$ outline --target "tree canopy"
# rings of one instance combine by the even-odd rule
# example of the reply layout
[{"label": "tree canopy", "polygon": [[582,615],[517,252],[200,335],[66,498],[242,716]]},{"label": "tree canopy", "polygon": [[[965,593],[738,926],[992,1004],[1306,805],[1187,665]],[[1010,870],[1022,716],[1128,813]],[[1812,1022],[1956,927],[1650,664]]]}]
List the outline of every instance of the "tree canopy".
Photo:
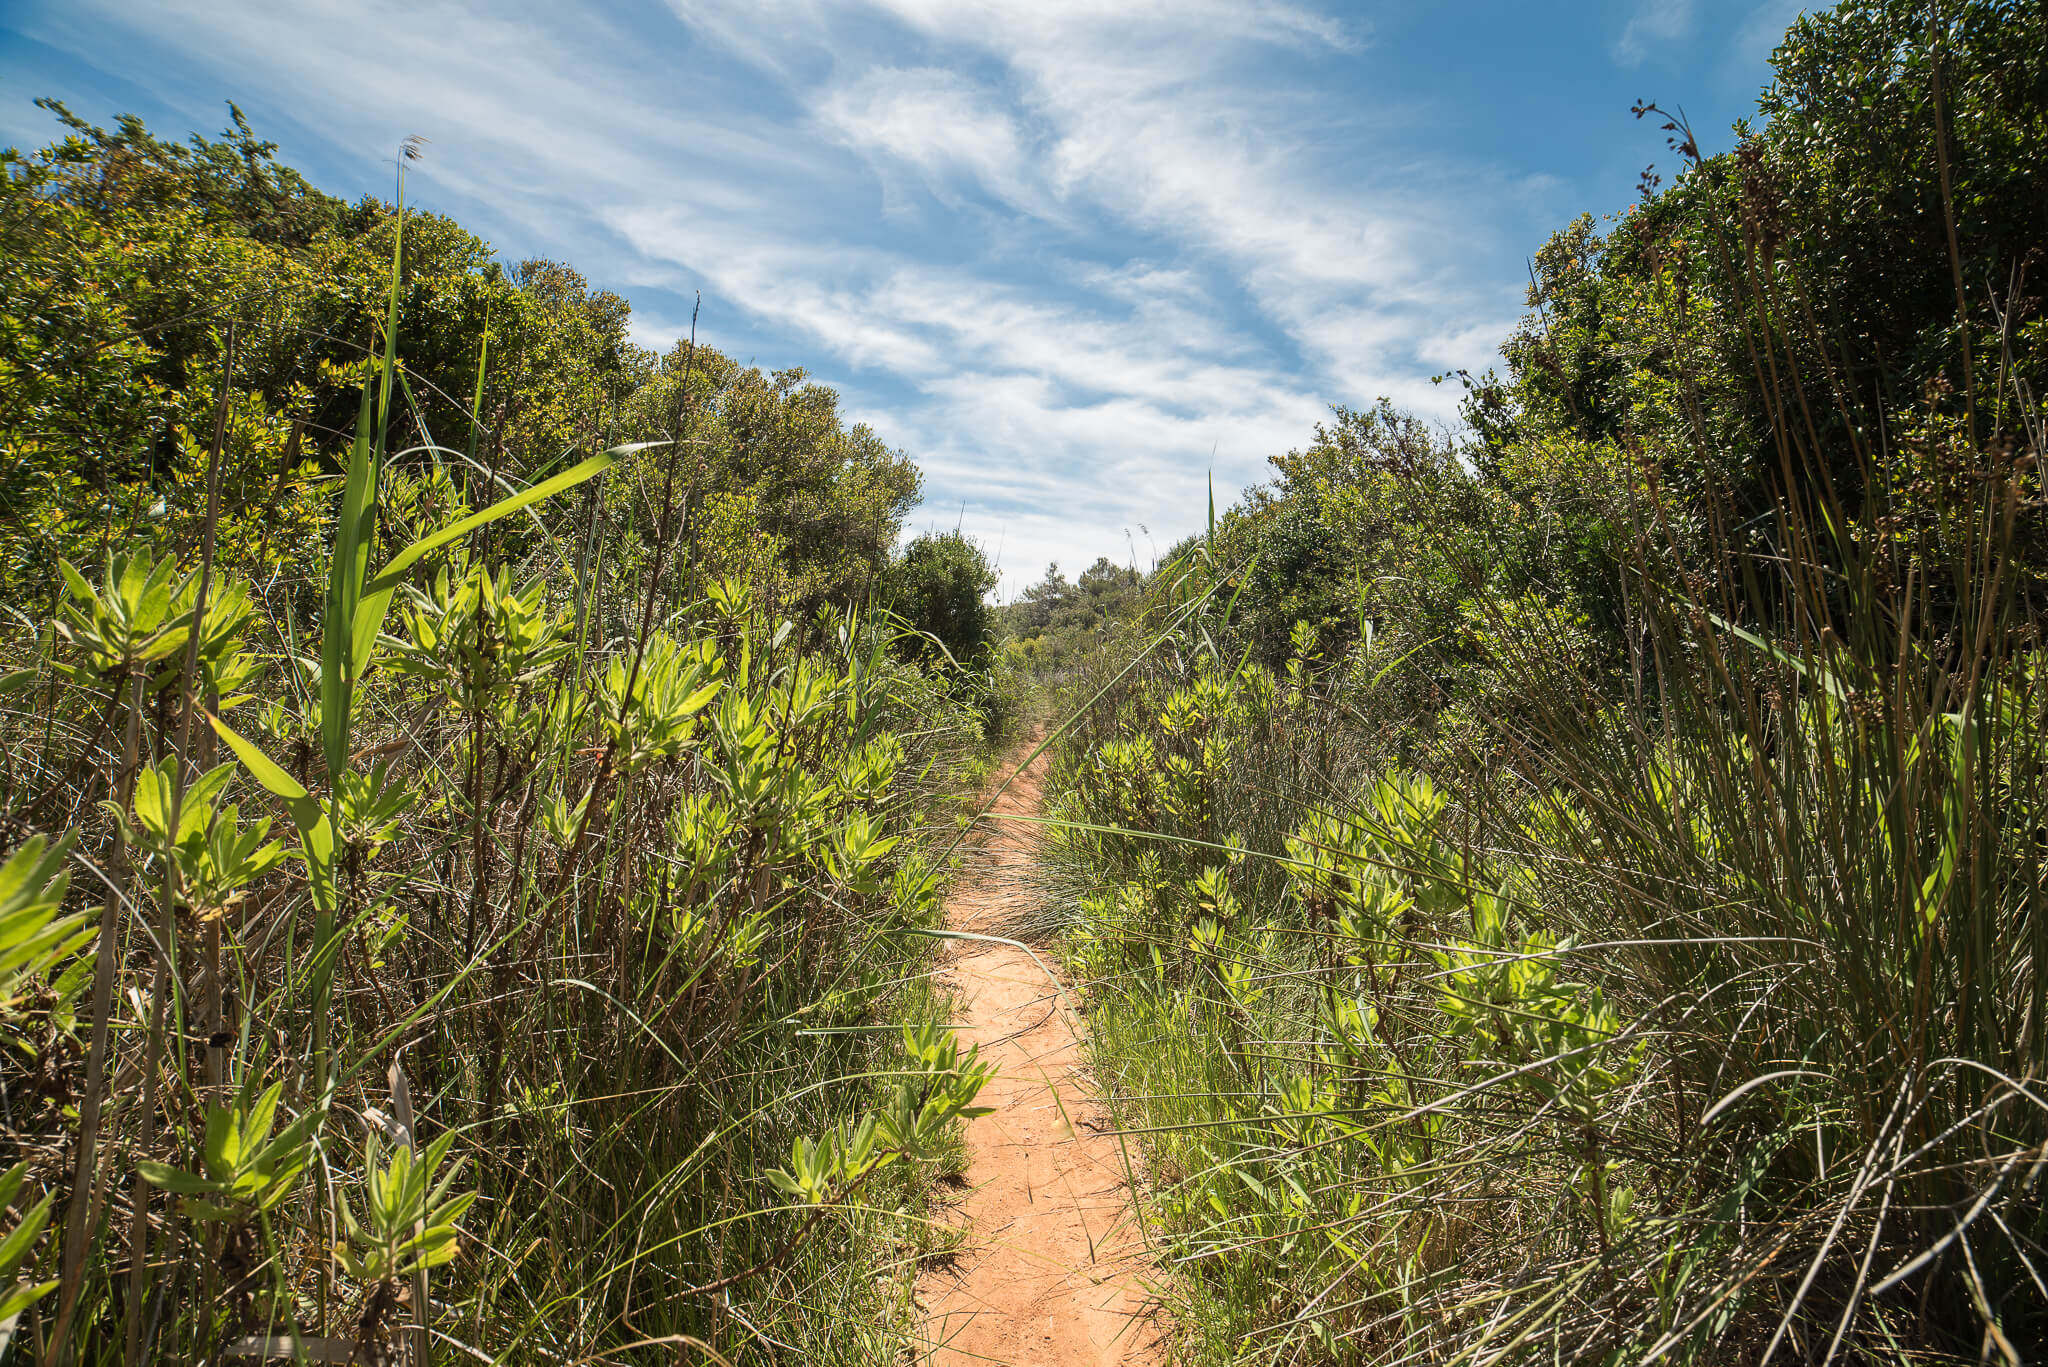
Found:
[{"label": "tree canopy", "polygon": [[[0,590],[55,582],[55,560],[96,561],[104,544],[145,530],[173,547],[191,543],[215,422],[222,426],[223,555],[282,587],[304,582],[327,540],[325,486],[345,457],[364,362],[380,345],[398,209],[372,197],[350,204],[321,192],[278,158],[235,106],[221,138],[167,142],[130,116],[108,131],[46,101],[64,135],[41,150],[0,152]],[[407,497],[409,475],[436,483],[428,511],[443,516],[459,501],[479,505],[558,466],[572,452],[690,432],[682,468],[692,574],[700,584],[737,576],[793,616],[873,590],[921,487],[915,466],[868,427],[843,421],[835,392],[794,368],[770,374],[688,341],[661,357],[631,341],[629,303],[561,261],[502,262],[489,244],[448,217],[406,208],[398,310],[407,403],[394,412],[395,498]],[[611,553],[626,563],[645,554],[655,521],[645,481],[622,467],[584,512],[587,534],[624,534]]]}]

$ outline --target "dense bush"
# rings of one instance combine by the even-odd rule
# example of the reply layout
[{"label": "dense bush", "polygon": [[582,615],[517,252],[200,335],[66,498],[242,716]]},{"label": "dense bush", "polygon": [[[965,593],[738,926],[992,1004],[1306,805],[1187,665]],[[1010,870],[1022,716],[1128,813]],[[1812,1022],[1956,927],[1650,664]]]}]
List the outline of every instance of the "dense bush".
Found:
[{"label": "dense bush", "polygon": [[1116,565],[1103,556],[1071,582],[1054,563],[1040,582],[1023,590],[1016,600],[995,612],[996,631],[1007,658],[1017,667],[1034,675],[1052,674],[1075,657],[1098,648],[1139,616],[1145,576],[1133,568]]},{"label": "dense bush", "polygon": [[973,667],[985,664],[990,645],[991,610],[985,598],[999,580],[981,548],[958,531],[923,535],[912,540],[886,571],[882,600],[913,632],[904,638],[905,649],[916,659],[942,658],[958,666]]}]

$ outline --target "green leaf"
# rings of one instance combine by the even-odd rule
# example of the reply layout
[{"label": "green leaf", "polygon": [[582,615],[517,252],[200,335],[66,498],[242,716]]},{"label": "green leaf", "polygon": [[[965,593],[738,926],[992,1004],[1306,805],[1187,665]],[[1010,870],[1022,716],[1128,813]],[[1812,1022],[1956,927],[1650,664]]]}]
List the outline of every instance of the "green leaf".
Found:
[{"label": "green leaf", "polygon": [[249,1150],[266,1151],[283,1087],[282,1081],[274,1084],[261,1095],[251,1108],[244,1126],[243,1143]]},{"label": "green leaf", "polygon": [[232,777],[234,765],[222,764],[197,777],[186,789],[181,801],[179,828],[175,839],[181,844],[194,835],[202,833],[211,822],[216,798]]},{"label": "green leaf", "polygon": [[243,1145],[235,1113],[229,1107],[211,1107],[207,1119],[204,1146],[204,1158],[209,1171],[216,1181],[228,1181],[239,1166]]},{"label": "green leaf", "polygon": [[70,592],[77,600],[89,602],[94,598],[94,592],[89,583],[75,567],[66,559],[60,558],[59,563],[61,573]]},{"label": "green leaf", "polygon": [[221,1184],[153,1160],[137,1160],[136,1171],[150,1184],[175,1194],[186,1195],[205,1195],[221,1191]]},{"label": "green leaf", "polygon": [[429,1230],[412,1243],[419,1251],[412,1265],[421,1268],[430,1268],[442,1265],[452,1260],[457,1252],[457,1234],[454,1229],[442,1227]]},{"label": "green leaf", "polygon": [[0,1296],[0,1349],[4,1349],[12,1329],[11,1321],[29,1306],[58,1287],[60,1282],[54,1280],[37,1285],[12,1287]]},{"label": "green leaf", "polygon": [[208,720],[261,786],[285,801],[301,838],[301,853],[307,869],[309,887],[317,908],[330,913],[336,904],[333,881],[334,833],[323,804],[257,747],[209,713]]},{"label": "green leaf", "polygon": [[473,1191],[459,1195],[432,1208],[425,1221],[430,1225],[452,1228],[462,1217],[478,1197],[479,1193]]},{"label": "green leaf", "polygon": [[[1789,667],[1803,678],[1814,678],[1805,661],[1778,645],[1712,612],[1706,612],[1706,616],[1719,627],[1776,661]],[[1834,677],[1832,672],[1823,661],[1817,681],[1835,701],[1848,701],[1851,695]]]},{"label": "green leaf", "polygon": [[209,713],[208,720],[221,739],[226,742],[260,785],[285,801],[295,823],[302,834],[326,826],[326,814],[320,803],[300,784],[252,743]]},{"label": "green leaf", "polygon": [[[145,766],[135,775],[134,806],[136,818],[145,830],[159,839],[169,839],[169,811],[171,800],[171,782],[163,766]],[[168,760],[167,765],[175,765],[176,760]]]},{"label": "green leaf", "polygon": [[476,378],[470,412],[471,428],[466,456],[469,462],[474,463],[481,427],[481,406],[487,366],[490,320],[489,298],[487,298],[482,330],[480,337]]},{"label": "green leaf", "polygon": [[24,1215],[13,1231],[0,1241],[0,1277],[11,1277],[25,1260],[40,1232],[46,1223],[54,1200],[54,1193],[48,1193]]}]

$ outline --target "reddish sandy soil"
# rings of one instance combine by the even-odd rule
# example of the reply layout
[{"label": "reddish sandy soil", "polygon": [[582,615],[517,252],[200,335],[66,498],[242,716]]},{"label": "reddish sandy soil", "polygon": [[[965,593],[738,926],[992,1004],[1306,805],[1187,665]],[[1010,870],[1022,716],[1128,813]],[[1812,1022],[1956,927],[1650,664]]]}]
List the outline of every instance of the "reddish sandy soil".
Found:
[{"label": "reddish sandy soil", "polygon": [[[924,1273],[918,1294],[927,1314],[928,1367],[1151,1367],[1165,1360],[1145,1284],[1155,1276],[1133,1219],[1125,1154],[1082,1061],[1078,1021],[1048,975],[1058,967],[1043,947],[1035,957],[1012,945],[954,941],[942,977],[955,994],[957,1033],[1000,1069],[979,1099],[995,1113],[968,1122],[966,1191],[951,1216],[966,1232],[957,1257]],[[1014,935],[1011,922],[1030,904],[1038,831],[1029,824],[1000,821],[976,852],[947,909],[952,929],[992,935]],[[996,816],[1038,814],[1043,761],[1017,776],[993,808]]]}]

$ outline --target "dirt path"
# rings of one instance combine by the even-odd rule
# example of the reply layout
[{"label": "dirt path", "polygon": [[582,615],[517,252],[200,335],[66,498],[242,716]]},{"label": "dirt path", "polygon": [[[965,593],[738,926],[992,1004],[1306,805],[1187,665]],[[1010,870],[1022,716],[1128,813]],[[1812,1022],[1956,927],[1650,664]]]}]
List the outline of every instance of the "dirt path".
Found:
[{"label": "dirt path", "polygon": [[[1153,1367],[1164,1360],[1141,1279],[1150,1269],[1131,1212],[1124,1153],[1081,1063],[1076,1024],[1047,977],[1050,955],[1034,957],[1011,945],[953,942],[941,978],[955,993],[957,1033],[1001,1070],[980,1097],[995,1112],[967,1124],[968,1190],[952,1216],[968,1230],[958,1257],[924,1274],[918,1292],[927,1309],[928,1367]],[[978,850],[947,908],[952,929],[1012,936],[1011,924],[1031,903],[1030,867],[1036,855],[1037,829],[1027,825],[1001,822]],[[1013,781],[993,810],[1000,815],[1036,815],[1040,806],[1042,760]]]}]

